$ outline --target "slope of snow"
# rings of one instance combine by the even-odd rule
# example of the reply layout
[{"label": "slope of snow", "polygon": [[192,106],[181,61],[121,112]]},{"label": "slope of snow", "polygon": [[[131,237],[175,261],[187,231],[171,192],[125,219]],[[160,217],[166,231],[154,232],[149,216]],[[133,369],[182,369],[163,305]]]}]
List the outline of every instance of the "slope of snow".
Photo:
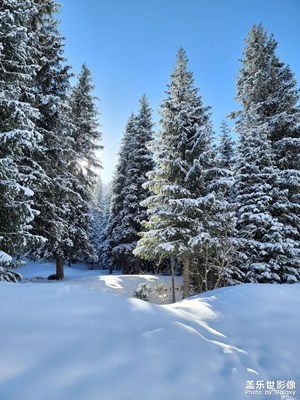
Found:
[{"label": "slope of snow", "polygon": [[[300,285],[247,285],[221,289],[174,304],[162,306],[124,297],[126,277],[99,275],[99,271],[82,271],[66,268],[67,280],[60,282],[49,282],[45,280],[29,281],[30,276],[35,277],[43,273],[41,267],[53,274],[53,265],[49,264],[21,269],[26,280],[19,284],[2,283],[0,287],[0,400],[190,400],[299,399],[298,394],[273,392],[270,396],[245,394],[247,381],[253,381],[255,386],[260,381],[295,381],[295,385],[300,385],[300,322]],[[133,280],[140,277],[127,277]],[[122,295],[117,295],[118,289]]]}]

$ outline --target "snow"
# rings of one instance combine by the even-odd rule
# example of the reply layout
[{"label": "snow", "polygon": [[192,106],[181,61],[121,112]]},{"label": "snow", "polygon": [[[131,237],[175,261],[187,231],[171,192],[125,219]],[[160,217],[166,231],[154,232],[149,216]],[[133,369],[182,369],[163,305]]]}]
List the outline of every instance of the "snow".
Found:
[{"label": "snow", "polygon": [[19,184],[16,184],[16,189],[21,190],[22,190],[25,195],[29,197],[32,197],[34,194],[34,192],[29,188]]},{"label": "snow", "polygon": [[[116,272],[110,276],[108,270],[87,270],[87,265],[82,263],[72,264],[72,268],[64,266],[65,276],[64,282],[71,286],[83,287],[89,289],[97,289],[103,291],[107,291],[120,296],[129,297],[133,297],[135,291],[140,284],[145,284],[154,289],[163,283],[168,289],[168,299],[163,303],[171,303],[171,280],[170,276],[140,275],[122,275]],[[49,283],[47,277],[55,272],[55,265],[51,262],[29,262],[26,266],[15,270],[21,274],[23,278],[23,282],[27,282]],[[182,277],[175,277],[176,297],[179,301],[182,297],[181,287],[182,285]]]},{"label": "snow", "polygon": [[66,280],[57,282],[42,279],[54,271],[53,263],[31,263],[22,269],[23,280],[20,284],[2,283],[0,293],[0,316],[1,320],[0,339],[0,398],[4,400],[155,400],[203,400],[280,399],[299,399],[298,395],[247,396],[245,390],[247,381],[295,381],[299,386],[300,332],[300,285],[267,285],[249,284],[220,289],[170,305],[157,305],[129,297],[142,280],[149,282],[150,277],[135,276],[107,275],[106,271],[84,270],[66,267]]},{"label": "snow", "polygon": [[0,251],[0,264],[7,264],[11,262],[12,262],[12,257],[6,253],[2,251]]}]

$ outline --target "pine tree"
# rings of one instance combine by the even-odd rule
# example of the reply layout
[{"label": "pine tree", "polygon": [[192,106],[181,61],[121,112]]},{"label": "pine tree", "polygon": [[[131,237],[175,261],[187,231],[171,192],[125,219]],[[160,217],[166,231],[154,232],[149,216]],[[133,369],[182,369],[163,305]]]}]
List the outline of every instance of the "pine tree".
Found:
[{"label": "pine tree", "polygon": [[300,191],[299,181],[300,171],[300,164],[298,158],[298,154],[300,150],[300,133],[299,129],[300,113],[300,108],[297,103],[299,99],[299,90],[296,86],[296,80],[289,66],[280,61],[276,53],[277,43],[272,35],[268,36],[261,23],[260,25],[251,27],[246,43],[240,75],[237,79],[237,94],[236,98],[242,106],[242,110],[232,114],[238,121],[242,114],[248,112],[252,107],[256,107],[256,111],[262,121],[266,122],[268,126],[268,136],[275,154],[276,165],[279,169],[282,190],[288,190],[288,202],[286,206],[289,215],[283,216],[283,223],[290,223],[299,233],[293,239],[298,240],[300,233],[300,212],[298,195]]},{"label": "pine tree", "polygon": [[190,186],[190,190],[194,194],[193,207],[193,216],[197,224],[195,229],[188,243],[191,251],[191,285],[194,293],[200,293],[205,291],[212,290],[225,285],[226,283],[232,262],[233,248],[233,237],[235,230],[234,204],[231,204],[231,192],[233,183],[231,165],[218,156],[217,148],[214,143],[215,142],[211,124],[208,118],[201,128],[199,137],[197,140],[197,146],[193,146],[193,163],[187,176],[187,182]]},{"label": "pine tree", "polygon": [[85,186],[93,187],[95,185],[97,175],[96,170],[100,168],[101,166],[100,162],[95,153],[104,147],[100,145],[100,143],[102,136],[99,130],[99,124],[98,120],[99,114],[95,103],[98,99],[92,94],[94,89],[91,73],[85,64],[84,64],[78,78],[78,82],[72,90],[70,102],[72,120],[74,127],[73,131],[74,151],[76,155],[75,165],[81,172],[81,178]]},{"label": "pine tree", "polygon": [[217,159],[217,164],[221,174],[218,181],[220,188],[222,187],[223,189],[224,196],[227,202],[231,203],[231,207],[233,210],[235,200],[233,192],[234,176],[235,149],[235,144],[231,136],[231,131],[227,122],[223,120],[220,127],[219,144],[217,148],[218,152]]},{"label": "pine tree", "polygon": [[104,147],[100,146],[101,133],[99,132],[98,113],[95,102],[97,99],[92,94],[94,87],[91,82],[91,71],[83,64],[77,83],[72,90],[70,99],[71,119],[73,125],[72,134],[72,149],[75,156],[68,170],[73,176],[72,192],[69,199],[70,209],[68,223],[72,228],[73,236],[73,245],[70,251],[70,258],[77,258],[95,260],[96,254],[90,242],[91,219],[90,208],[92,200],[92,191],[96,183],[96,171],[101,165],[95,153]]},{"label": "pine tree", "polygon": [[217,172],[213,186],[214,191],[218,194],[219,200],[214,216],[216,231],[213,239],[211,248],[206,250],[206,258],[204,272],[201,277],[202,282],[200,282],[202,290],[210,290],[231,283],[231,274],[233,265],[234,247],[234,240],[236,220],[235,216],[236,204],[236,199],[233,191],[234,179],[235,145],[231,135],[231,130],[227,122],[223,120],[220,127],[219,144],[217,148],[217,156],[216,160]]},{"label": "pine tree", "polygon": [[300,109],[297,105],[299,98],[299,91],[296,87],[296,81],[290,67],[281,62],[276,54],[277,43],[272,35],[268,36],[262,25],[253,25],[249,32],[244,51],[244,59],[241,60],[243,66],[240,70],[240,74],[237,78],[237,89],[236,100],[240,102],[243,109],[232,114],[238,119],[245,112],[249,111],[255,105],[258,116],[268,124],[268,137],[276,151],[276,162],[278,165],[282,157],[280,153],[281,146],[285,140],[289,141],[291,137],[297,137],[296,127],[299,123],[299,118]]},{"label": "pine tree", "polygon": [[119,157],[119,160],[113,185],[113,191],[111,213],[108,224],[109,240],[111,252],[112,264],[117,265],[118,263],[122,266],[125,273],[128,273],[132,265],[136,274],[140,272],[139,260],[133,256],[133,251],[136,245],[141,229],[141,224],[147,217],[145,208],[141,206],[141,202],[149,196],[149,192],[141,186],[147,181],[146,175],[153,167],[153,159],[148,147],[149,142],[152,137],[152,128],[151,111],[146,96],[143,96],[140,101],[140,109],[137,116],[132,114],[127,124]]},{"label": "pine tree", "polygon": [[129,161],[129,157],[131,149],[131,138],[135,129],[136,121],[136,116],[132,113],[126,125],[119,152],[117,165],[114,174],[112,185],[111,202],[109,216],[107,224],[106,235],[108,242],[108,258],[110,265],[110,271],[111,273],[113,268],[122,268],[124,272],[129,270],[128,261],[124,254],[120,251],[114,252],[114,249],[122,242],[123,234],[121,227],[123,215],[124,193],[123,189],[125,185],[127,170],[127,164]]},{"label": "pine tree", "polygon": [[70,120],[70,114],[68,104],[68,93],[70,86],[69,80],[70,76],[69,66],[65,65],[64,48],[64,42],[58,28],[58,21],[54,16],[59,10],[58,4],[51,0],[33,0],[38,12],[31,29],[35,39],[35,46],[38,53],[36,60],[38,68],[34,83],[35,99],[34,103],[39,111],[39,117],[35,123],[41,136],[42,150],[36,153],[34,158],[39,161],[45,174],[44,179],[39,179],[35,185],[34,201],[39,213],[33,224],[34,232],[46,238],[47,242],[42,245],[32,249],[31,254],[34,258],[51,259],[56,259],[56,278],[62,279],[64,275],[63,268],[63,260],[70,254],[70,250],[74,247],[73,239],[74,231],[67,222],[70,214],[70,197],[75,194],[73,188],[74,178],[68,170],[75,157],[72,146],[73,142],[72,133],[73,126]]},{"label": "pine tree", "polygon": [[260,122],[254,111],[252,116],[247,116],[240,138],[237,151],[236,192],[238,206],[237,215],[237,232],[236,243],[237,247],[236,260],[236,267],[233,271],[233,280],[240,282],[281,282],[285,275],[284,266],[289,262],[291,242],[286,240],[286,226],[280,223],[274,212],[275,207],[284,201],[284,196],[278,191],[278,174],[270,141],[267,136],[268,126]]},{"label": "pine tree", "polygon": [[194,87],[193,73],[187,70],[188,61],[184,50],[180,49],[177,56],[177,63],[171,77],[171,82],[168,87],[167,97],[163,102],[161,108],[161,129],[154,138],[152,148],[156,165],[153,171],[149,173],[149,181],[143,186],[154,194],[141,204],[147,207],[150,218],[144,225],[147,230],[143,233],[134,253],[138,256],[148,259],[155,259],[160,261],[168,258],[174,261],[174,257],[181,262],[184,282],[183,291],[183,297],[187,297],[190,291],[190,270],[194,252],[202,246],[204,237],[209,238],[209,233],[205,230],[211,225],[205,215],[215,213],[215,209],[217,198],[214,194],[212,185],[216,178],[215,151],[212,141],[212,129],[208,108],[204,107],[201,98],[198,94],[198,89]]},{"label": "pine tree", "polygon": [[220,130],[220,134],[219,141],[220,143],[218,148],[219,156],[219,160],[218,162],[220,167],[228,170],[232,170],[233,165],[234,151],[234,142],[230,134],[232,132],[231,131],[227,122],[223,120],[221,123]]},{"label": "pine tree", "polygon": [[0,60],[1,64],[0,77],[0,177],[0,212],[2,216],[0,223],[0,248],[12,255],[24,250],[41,239],[31,231],[31,224],[37,213],[32,202],[33,194],[33,183],[38,177],[41,169],[39,164],[32,161],[32,155],[40,146],[40,136],[36,126],[36,121],[39,116],[38,109],[31,104],[35,95],[32,88],[34,76],[37,72],[37,67],[35,62],[36,52],[34,45],[34,39],[29,29],[36,14],[36,8],[31,0],[27,0],[20,3],[5,0],[1,2],[0,13],[1,22],[0,31]]},{"label": "pine tree", "polygon": [[126,163],[124,184],[122,188],[122,195],[123,199],[121,212],[119,216],[120,221],[118,225],[115,229],[121,233],[114,241],[113,255],[118,259],[123,257],[126,261],[127,273],[129,268],[133,263],[135,274],[140,272],[139,260],[134,257],[132,253],[136,246],[141,228],[141,223],[147,219],[146,209],[141,206],[141,202],[149,196],[149,193],[143,186],[147,179],[146,175],[153,167],[153,160],[150,152],[148,146],[153,134],[152,129],[151,110],[146,96],[143,96],[140,101],[140,109],[131,128],[127,150],[130,152],[120,159],[120,163]]},{"label": "pine tree", "polygon": [[[245,167],[252,183],[237,184],[237,195],[240,201],[240,210],[249,209],[251,191],[260,193],[264,200],[256,199],[257,207],[252,202],[253,208],[251,218],[257,220],[256,213],[267,213],[269,222],[274,225],[263,225],[267,232],[262,236],[257,234],[258,225],[252,229],[252,237],[245,227],[248,223],[244,219],[244,213],[239,214],[238,221],[239,237],[243,240],[255,240],[261,251],[265,252],[264,247],[269,246],[267,252],[272,251],[272,246],[277,246],[273,256],[269,254],[263,259],[260,251],[250,251],[251,245],[244,253],[248,260],[249,270],[244,274],[252,281],[291,282],[299,279],[300,254],[299,249],[300,226],[299,221],[299,203],[294,194],[299,192],[298,184],[299,180],[295,179],[299,174],[298,163],[295,150],[299,142],[297,127],[299,120],[299,108],[296,104],[299,97],[298,91],[295,87],[295,80],[289,67],[280,62],[275,52],[277,43],[272,36],[268,37],[261,24],[251,28],[244,52],[243,66],[240,70],[240,75],[237,79],[237,94],[236,99],[241,103],[242,109],[232,114],[236,119],[235,129],[240,135],[238,176],[238,182],[245,181],[239,175],[245,176]],[[255,143],[255,151],[262,157],[261,161],[257,160],[246,141]],[[263,156],[263,151],[267,152],[273,164],[269,165]],[[249,161],[248,165],[242,165],[241,154]],[[256,182],[261,184],[261,189],[256,189],[250,186]],[[269,170],[267,175],[265,169]]]},{"label": "pine tree", "polygon": [[111,189],[110,185],[106,186],[103,185],[101,179],[100,175],[99,175],[97,184],[95,188],[91,210],[92,223],[91,228],[91,238],[90,240],[93,246],[94,250],[97,255],[98,261],[99,266],[103,269],[107,269],[108,263],[108,241],[106,235],[107,225],[109,216],[109,212],[111,200]]}]

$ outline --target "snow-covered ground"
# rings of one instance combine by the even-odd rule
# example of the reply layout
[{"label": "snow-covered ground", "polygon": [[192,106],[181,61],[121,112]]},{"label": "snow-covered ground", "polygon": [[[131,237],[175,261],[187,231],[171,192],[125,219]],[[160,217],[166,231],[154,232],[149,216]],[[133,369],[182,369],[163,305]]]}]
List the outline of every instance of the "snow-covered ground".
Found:
[{"label": "snow-covered ground", "polygon": [[[172,303],[171,288],[171,280],[170,276],[138,275],[124,275],[115,272],[113,275],[109,275],[109,270],[86,270],[92,266],[81,263],[76,263],[70,268],[66,266],[64,270],[65,274],[65,278],[64,283],[92,289],[97,289],[110,292],[127,297],[133,297],[136,290],[141,284],[146,285],[155,291],[160,284],[163,284],[167,290],[167,294],[164,299],[154,294],[149,294],[149,298],[152,302],[163,303]],[[37,263],[35,262],[28,262],[26,266],[15,270],[21,274],[23,278],[23,282],[30,282],[49,283],[47,277],[55,272],[55,265],[50,262]],[[182,300],[182,277],[175,277],[176,300]]]},{"label": "snow-covered ground", "polygon": [[[59,282],[47,281],[43,278],[54,272],[53,263],[36,264],[32,263],[18,271],[23,274],[24,280],[20,284],[0,283],[0,400],[186,400],[299,399],[300,379],[300,285],[245,285],[217,290],[171,305],[156,305],[130,297],[134,289],[144,280],[149,281],[155,277],[108,275],[104,272],[66,268],[66,280]],[[245,394],[246,390],[257,390],[259,394]],[[264,392],[273,385],[274,389],[270,395]]]}]

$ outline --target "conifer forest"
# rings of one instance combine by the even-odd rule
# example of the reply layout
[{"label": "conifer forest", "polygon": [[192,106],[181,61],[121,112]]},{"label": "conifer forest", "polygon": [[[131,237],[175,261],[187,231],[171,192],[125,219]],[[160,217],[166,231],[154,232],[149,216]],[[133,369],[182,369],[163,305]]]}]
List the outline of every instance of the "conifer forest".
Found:
[{"label": "conifer forest", "polygon": [[0,400],[298,400],[300,380],[300,89],[296,78],[299,73],[299,0],[209,0],[64,0],[62,5],[55,0],[0,0]]},{"label": "conifer forest", "polygon": [[[76,80],[64,52],[64,42],[57,17],[59,6],[54,0],[25,0],[21,2],[3,0],[1,4],[0,155],[0,250],[1,280],[16,281],[20,278],[13,268],[22,265],[24,257],[33,260],[56,260],[56,269],[52,279],[64,279],[64,263],[79,260],[112,272],[116,270],[126,274],[159,274],[183,277],[183,297],[241,283],[295,283],[300,281],[300,124],[299,89],[291,67],[278,58],[276,39],[260,24],[252,25],[241,48],[240,68],[236,78],[236,109],[226,116],[219,129],[213,128],[211,118],[213,111],[210,105],[204,104],[199,89],[195,86],[186,51],[180,46],[159,111],[160,120],[154,124],[151,106],[145,94],[141,94],[139,109],[128,116],[111,185],[101,183],[101,154],[106,151],[103,147],[97,98],[93,94],[94,87],[91,70],[84,63]],[[233,130],[227,119],[233,120]]]}]

